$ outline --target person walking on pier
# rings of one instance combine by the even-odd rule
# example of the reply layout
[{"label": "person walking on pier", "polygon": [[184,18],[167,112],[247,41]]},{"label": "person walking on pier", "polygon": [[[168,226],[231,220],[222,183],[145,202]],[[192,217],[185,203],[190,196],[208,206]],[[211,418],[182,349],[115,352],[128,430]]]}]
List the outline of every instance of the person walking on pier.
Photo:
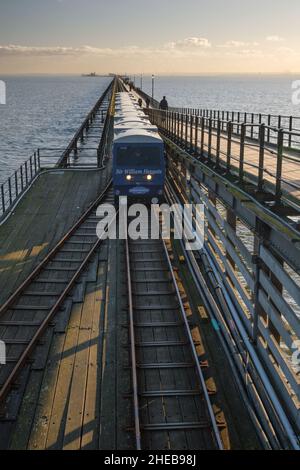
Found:
[{"label": "person walking on pier", "polygon": [[166,96],[164,96],[160,103],[159,108],[160,109],[166,111],[167,111],[169,106],[168,105],[168,101],[166,100]]},{"label": "person walking on pier", "polygon": [[146,108],[149,109],[150,105],[150,100],[148,96],[146,99]]}]

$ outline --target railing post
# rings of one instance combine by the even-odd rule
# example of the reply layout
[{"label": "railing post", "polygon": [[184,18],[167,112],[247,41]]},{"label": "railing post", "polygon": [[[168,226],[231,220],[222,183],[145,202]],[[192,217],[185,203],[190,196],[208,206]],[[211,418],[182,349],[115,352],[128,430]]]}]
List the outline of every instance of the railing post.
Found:
[{"label": "railing post", "polygon": [[190,119],[190,150],[192,153],[193,145],[193,131],[194,119],[194,115],[192,115]]},{"label": "railing post", "polygon": [[277,161],[276,182],[276,193],[275,195],[276,203],[280,203],[282,194],[282,189],[281,191],[282,185],[281,186],[282,170],[283,157],[284,139],[284,130],[280,129],[278,133],[277,150]]},{"label": "railing post", "polygon": [[28,185],[28,168],[27,161],[25,161],[25,171],[26,185]]},{"label": "railing post", "polygon": [[180,121],[181,123],[180,118],[180,114],[178,111],[177,116],[177,132],[176,130],[177,136],[177,143],[180,144]]},{"label": "railing post", "polygon": [[173,112],[173,140],[176,140],[176,114],[177,113]]},{"label": "railing post", "polygon": [[209,128],[208,145],[208,158],[210,161],[212,154],[212,118],[209,118]]},{"label": "railing post", "polygon": [[227,162],[226,169],[228,173],[230,172],[231,164],[231,155],[232,137],[232,123],[230,120],[227,124]]},{"label": "railing post", "polygon": [[262,191],[263,187],[264,166],[264,160],[265,140],[265,124],[261,124],[259,128],[259,162],[258,183],[258,191]]},{"label": "railing post", "polygon": [[181,130],[180,134],[181,146],[183,146],[184,140],[183,142],[184,130],[184,115],[182,112],[181,117]]},{"label": "railing post", "polygon": [[268,127],[267,138],[267,142],[270,143],[270,136],[271,128],[270,130],[271,124],[271,115],[268,115]]},{"label": "railing post", "polygon": [[35,151],[34,153],[34,161],[35,175],[37,172],[37,156]]},{"label": "railing post", "polygon": [[12,191],[11,182],[11,178],[8,179],[9,195],[9,200],[11,206],[12,203]]},{"label": "railing post", "polygon": [[40,149],[37,150],[38,164],[38,168],[40,171],[41,166],[40,161]]},{"label": "railing post", "polygon": [[291,134],[293,130],[293,116],[290,116],[289,121],[289,130],[290,132],[288,140],[289,144],[289,147],[292,147],[292,134]]},{"label": "railing post", "polygon": [[245,146],[246,126],[244,123],[241,126],[240,148],[240,152],[239,171],[239,183],[242,184],[243,184],[244,176],[244,162]]},{"label": "railing post", "polygon": [[31,181],[33,178],[33,173],[32,162],[33,164],[32,159],[32,155],[30,158],[30,171]]},{"label": "railing post", "polygon": [[173,140],[176,140],[176,113],[174,110],[172,113],[172,122],[173,120],[172,128]]},{"label": "railing post", "polygon": [[2,211],[4,215],[5,212],[5,203],[4,188],[3,183],[1,186],[1,195],[2,207]]},{"label": "railing post", "polygon": [[217,138],[216,155],[216,168],[218,169],[220,165],[220,151],[221,133],[221,123],[220,119],[218,119],[217,124]]},{"label": "railing post", "polygon": [[204,156],[204,148],[205,130],[205,119],[204,115],[201,119],[201,146],[200,155],[202,159]]},{"label": "railing post", "polygon": [[20,168],[21,178],[21,188],[23,191],[24,187],[24,183],[23,170],[23,166],[22,164]]},{"label": "railing post", "polygon": [[254,135],[254,115],[252,112],[251,117],[251,125],[252,123],[251,130],[251,139],[253,139]]},{"label": "railing post", "polygon": [[196,116],[195,123],[195,130],[194,147],[194,154],[196,158],[198,155],[198,134],[199,122],[199,118],[200,117]]},{"label": "railing post", "polygon": [[172,115],[172,139],[175,140],[175,136],[176,132],[175,133],[176,125],[176,114],[173,110]]},{"label": "railing post", "polygon": [[188,132],[189,118],[188,114],[186,114],[185,125],[185,144],[184,146],[187,151],[188,149]]},{"label": "railing post", "polygon": [[165,129],[168,136],[169,136],[169,111],[167,111],[166,114],[165,119],[166,117],[165,125]]},{"label": "railing post", "polygon": [[15,192],[17,198],[19,193],[18,190],[18,183],[17,170],[14,175],[15,177]]}]

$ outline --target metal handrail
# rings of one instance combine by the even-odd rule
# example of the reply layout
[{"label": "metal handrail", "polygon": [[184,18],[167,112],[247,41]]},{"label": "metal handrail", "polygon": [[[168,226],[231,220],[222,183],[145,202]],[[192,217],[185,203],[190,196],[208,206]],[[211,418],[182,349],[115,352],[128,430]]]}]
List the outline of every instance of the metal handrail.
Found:
[{"label": "metal handrail", "polygon": [[[49,148],[37,149],[32,156],[21,165],[7,180],[0,185],[0,220],[7,214],[10,209],[19,199],[32,182],[40,172],[41,168],[42,151],[61,151],[61,149]],[[62,154],[56,155],[55,158],[59,159],[55,166],[63,168],[67,166],[70,155],[77,147],[78,140],[82,139],[84,131],[88,130],[93,121],[95,116],[103,104],[107,96],[109,97],[108,108],[111,106],[111,102],[109,92],[114,89],[116,80],[112,80],[112,81],[93,107],[77,131],[69,144]],[[97,159],[98,165],[102,161],[98,146],[97,150]],[[106,129],[104,124],[101,142],[102,144],[105,137],[106,139]],[[106,114],[102,116],[106,119]]]},{"label": "metal handrail", "polygon": [[7,180],[0,185],[0,219],[6,214],[9,209],[19,198],[26,189],[31,183],[40,171],[40,154],[38,149],[30,158],[23,163],[21,165]]},{"label": "metal handrail", "polygon": [[[284,144],[291,149],[300,150],[300,116],[294,116],[280,115],[261,113],[252,113],[237,111],[228,111],[198,108],[169,107],[169,112],[172,112],[194,117],[212,119],[216,122],[232,122],[234,127],[236,125],[236,134],[240,135],[240,126],[243,124],[250,124],[258,126],[264,124],[268,130],[266,141],[271,144],[276,143],[272,133],[276,129],[282,129],[285,131]],[[155,109],[159,109],[159,102],[138,88],[134,89],[144,100],[149,99],[151,107]],[[255,127],[252,127],[253,131],[249,137],[256,140],[258,136],[254,134]],[[299,137],[299,139],[293,140],[293,136]],[[274,124],[274,120],[276,121],[276,125]]]},{"label": "metal handrail", "polygon": [[[243,186],[247,181],[255,179],[258,191],[263,191],[266,183],[266,176],[274,180],[274,200],[277,204],[281,202],[283,194],[298,202],[298,196],[291,195],[291,190],[300,190],[300,185],[294,181],[289,181],[284,175],[285,163],[288,159],[300,164],[295,153],[289,154],[290,149],[285,150],[285,142],[288,134],[300,140],[300,132],[290,131],[274,128],[263,123],[238,123],[211,118],[201,117],[169,111],[153,109],[148,110],[151,121],[159,127],[168,137],[200,159],[204,160],[229,173],[236,174],[238,172],[239,179],[238,183]],[[246,161],[245,149],[250,147],[256,149],[258,162]],[[273,171],[265,167],[265,157],[267,153],[273,155],[276,160]],[[256,176],[245,171],[245,166],[251,167],[257,170]],[[270,144],[268,138],[270,131],[274,132],[274,143]],[[252,131],[255,127],[257,131],[257,139],[251,139]],[[226,150],[221,148],[221,139],[227,142]],[[240,127],[240,133],[234,132],[234,127],[237,123]],[[232,147],[237,145],[238,155],[234,155]],[[300,158],[300,148],[298,152]]]},{"label": "metal handrail", "polygon": [[92,109],[88,114],[83,122],[77,131],[57,163],[57,167],[65,167],[67,164],[71,153],[77,150],[78,141],[83,139],[84,134],[85,130],[88,130],[105,99],[111,90],[115,81],[113,79],[107,88],[96,103]]}]

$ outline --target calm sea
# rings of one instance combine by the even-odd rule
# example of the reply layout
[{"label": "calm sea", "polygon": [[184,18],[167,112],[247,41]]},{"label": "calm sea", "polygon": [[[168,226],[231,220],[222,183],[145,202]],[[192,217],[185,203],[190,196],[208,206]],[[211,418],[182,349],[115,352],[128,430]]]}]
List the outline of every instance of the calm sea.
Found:
[{"label": "calm sea", "polygon": [[[272,114],[291,115],[300,116],[300,106],[293,105],[292,100],[292,83],[297,80],[300,80],[300,76],[214,76],[198,77],[194,76],[184,77],[155,77],[154,82],[155,97],[160,100],[165,94],[171,106],[213,109],[229,111],[237,111]],[[143,77],[142,85],[144,90],[151,95],[152,92],[152,81],[150,77]],[[136,86],[140,87],[141,83],[140,77],[135,77]]]},{"label": "calm sea", "polygon": [[84,118],[108,85],[111,79],[99,77],[94,78],[62,76],[46,77],[30,76],[22,77],[0,77],[6,82],[7,94],[7,105],[0,105],[0,182],[4,181],[26,159],[38,148],[65,148]]},{"label": "calm sea", "polygon": [[[85,116],[109,83],[109,78],[95,78],[56,76],[12,77],[1,77],[7,84],[7,105],[0,105],[0,182],[5,180],[37,148],[64,148],[68,143]],[[170,104],[176,106],[211,108],[215,109],[293,115],[300,115],[300,108],[292,105],[292,91],[291,86],[293,81],[300,77],[285,76],[267,77],[228,77],[165,77],[155,77],[155,96],[158,100],[165,94]],[[143,89],[151,94],[151,77],[143,77]],[[140,77],[136,77],[136,85],[140,87]]]}]

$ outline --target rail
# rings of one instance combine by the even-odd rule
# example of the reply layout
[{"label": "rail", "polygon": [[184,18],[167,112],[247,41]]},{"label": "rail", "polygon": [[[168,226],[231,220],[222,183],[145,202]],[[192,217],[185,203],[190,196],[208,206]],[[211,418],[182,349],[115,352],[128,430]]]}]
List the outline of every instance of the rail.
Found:
[{"label": "rail", "polygon": [[[1,375],[0,392],[0,406],[6,400],[16,380],[34,349],[50,323],[64,303],[68,295],[75,285],[77,281],[87,267],[90,260],[103,241],[102,237],[98,239],[96,227],[99,221],[97,210],[100,203],[111,200],[112,196],[111,188],[112,184],[107,158],[109,141],[103,136],[102,144],[103,148],[99,160],[99,169],[102,173],[102,191],[75,223],[72,227],[12,294],[0,308],[0,326],[5,326],[6,335],[3,342],[11,347],[18,346],[16,355],[8,355],[6,364],[0,366]],[[25,325],[31,328],[31,334],[23,339],[15,338],[15,329],[18,328],[22,337]],[[26,321],[18,319],[20,315],[16,315],[16,321],[11,321],[11,311],[19,312],[27,311]],[[109,107],[109,111],[113,110],[115,87],[114,81]],[[108,133],[107,129],[103,134]],[[37,158],[41,156],[37,153]]]},{"label": "rail", "polygon": [[249,192],[247,186],[243,188],[236,184],[236,179],[208,164],[208,159],[197,159],[192,151],[184,149],[173,140],[165,137],[168,160],[168,170],[177,193],[185,203],[204,204],[205,214],[204,246],[202,251],[195,252],[193,262],[199,279],[204,276],[210,280],[201,290],[205,294],[209,284],[217,309],[208,297],[208,304],[214,309],[218,327],[226,340],[230,356],[243,383],[244,390],[257,413],[264,432],[273,448],[300,448],[299,432],[300,404],[300,382],[298,357],[300,333],[300,286],[299,282],[300,262],[299,250],[300,242],[299,227],[284,215],[294,212],[288,207],[281,206],[277,213],[272,205],[268,205]]},{"label": "rail", "polygon": [[[286,131],[282,129],[277,129],[261,124],[250,124],[219,120],[174,112],[151,109],[148,111],[151,121],[155,124],[171,139],[198,159],[202,160],[227,174],[234,176],[237,184],[244,187],[251,182],[254,190],[258,193],[267,192],[272,195],[274,203],[279,204],[288,199],[299,206],[300,190],[300,160],[297,155],[286,150],[284,146],[285,140],[291,136],[300,140],[300,133]],[[269,146],[268,136],[271,131],[274,135],[275,145]],[[255,131],[259,137],[257,142],[248,137]],[[239,135],[235,131],[235,127],[240,127]]]},{"label": "rail", "polygon": [[[126,262],[131,354],[132,386],[136,449],[146,448],[163,449],[168,445],[175,450],[186,448],[185,440],[193,445],[195,449],[223,449],[223,445],[200,362],[187,318],[185,305],[184,305],[166,242],[162,239],[155,241],[151,240],[126,241]],[[171,369],[175,376],[181,377],[179,386],[176,380],[160,382],[159,373],[156,381],[152,371],[158,371]],[[178,401],[178,410],[175,406],[171,414],[171,407],[175,396]],[[178,440],[177,430],[184,430],[185,436]],[[170,411],[163,417],[165,408]],[[148,290],[147,284],[152,285],[152,290]],[[186,411],[180,414],[181,407]],[[202,430],[195,436],[196,430]]]},{"label": "rail", "polygon": [[8,178],[5,182],[1,184],[0,189],[1,198],[0,215],[0,220],[7,212],[10,208],[18,199],[26,189],[31,183],[40,171],[41,167],[40,151],[38,150],[16,170],[13,175]]},{"label": "rail", "polygon": [[[96,250],[102,242],[101,238],[97,239],[96,228],[96,211],[100,203],[105,200],[111,187],[110,181],[103,191],[74,225],[11,296],[0,309],[0,324],[7,327],[7,336],[11,333],[12,337],[6,336],[4,340],[6,344],[24,346],[15,357],[8,357],[8,364],[0,366],[2,381],[0,385],[0,404],[5,400],[22,368],[51,321],[61,307],[67,296],[84,270]],[[24,329],[24,321],[10,321],[10,315],[6,316],[9,311],[19,312],[23,310],[28,312],[27,325],[32,327],[32,336],[26,340],[14,339],[13,330],[19,327],[20,335]],[[72,244],[76,246],[84,245],[86,249],[72,249],[78,256],[71,260],[70,247],[65,244]],[[37,285],[48,285],[52,290],[41,291],[37,289]],[[40,322],[34,322],[38,311],[45,313]],[[63,271],[65,275],[65,279],[60,278],[58,274]],[[68,258],[63,258],[62,253],[68,253]],[[46,272],[50,273],[53,277],[45,277]],[[43,305],[38,304],[42,297]],[[86,223],[90,223],[88,227],[84,227]]]},{"label": "rail", "polygon": [[68,162],[70,157],[72,153],[76,153],[78,148],[78,142],[83,139],[85,134],[89,129],[93,122],[95,117],[102,105],[105,99],[109,93],[111,94],[115,81],[114,79],[104,92],[97,102],[93,108],[88,114],[83,122],[75,134],[68,146],[59,159],[57,163],[57,167],[64,167],[68,166]]},{"label": "rail", "polygon": [[[267,132],[265,136],[265,142],[271,145],[277,145],[277,132],[282,129],[284,133],[284,138],[283,142],[285,147],[300,153],[300,116],[292,116],[257,113],[252,113],[237,111],[228,111],[197,108],[170,107],[169,112],[181,115],[187,115],[194,118],[211,120],[213,129],[218,130],[216,123],[222,122],[222,130],[224,130],[223,126],[228,122],[232,122],[232,132],[237,135],[241,135],[242,127],[243,124],[247,125],[247,138],[254,140],[259,140],[259,129],[261,125],[265,125]],[[150,100],[150,106],[155,109],[159,109],[159,102],[151,97],[140,89],[135,87],[135,91],[145,100]]]},{"label": "rail", "polygon": [[226,111],[205,109],[189,108],[184,108],[170,107],[170,111],[182,114],[188,114],[195,117],[210,119],[216,122],[219,121],[223,121],[236,123],[235,130],[236,134],[240,134],[242,124],[249,124],[253,126],[248,136],[249,138],[258,139],[259,133],[255,132],[255,128],[263,124],[269,129],[266,138],[266,142],[271,144],[276,143],[276,135],[271,131],[274,129],[282,129],[286,132],[285,145],[289,148],[295,148],[300,150],[300,139],[293,140],[293,133],[300,134],[300,116],[292,116],[257,113],[252,113],[237,111]]},{"label": "rail", "polygon": [[[56,148],[41,148],[36,150],[33,155],[20,166],[5,182],[0,185],[0,220],[4,218],[37,176],[43,168],[67,168],[71,163],[71,156],[73,153],[73,164],[79,156],[84,163],[80,163],[80,167],[98,167],[102,164],[103,156],[109,137],[108,134],[108,127],[111,127],[112,120],[111,115],[112,97],[116,87],[116,79],[112,82],[99,99],[84,121],[66,149]],[[79,140],[83,142],[92,126],[99,111],[104,124],[102,134],[99,133],[100,142],[97,147],[84,146],[81,150],[79,146]],[[107,97],[109,101],[107,110],[100,110]],[[93,156],[88,152],[93,152]]]}]

